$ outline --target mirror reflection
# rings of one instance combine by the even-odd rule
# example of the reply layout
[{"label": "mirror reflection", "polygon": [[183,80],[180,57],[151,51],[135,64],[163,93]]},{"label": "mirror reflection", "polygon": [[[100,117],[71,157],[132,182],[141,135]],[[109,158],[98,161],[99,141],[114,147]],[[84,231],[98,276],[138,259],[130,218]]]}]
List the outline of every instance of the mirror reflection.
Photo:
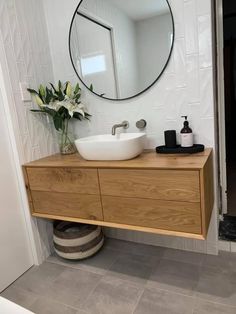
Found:
[{"label": "mirror reflection", "polygon": [[77,74],[83,83],[95,93],[100,96],[105,98],[117,100],[130,98],[141,93],[155,83],[162,73],[169,60],[173,45],[174,30],[172,14],[167,0],[83,0],[77,8],[72,21],[70,35],[70,53],[73,66]]}]

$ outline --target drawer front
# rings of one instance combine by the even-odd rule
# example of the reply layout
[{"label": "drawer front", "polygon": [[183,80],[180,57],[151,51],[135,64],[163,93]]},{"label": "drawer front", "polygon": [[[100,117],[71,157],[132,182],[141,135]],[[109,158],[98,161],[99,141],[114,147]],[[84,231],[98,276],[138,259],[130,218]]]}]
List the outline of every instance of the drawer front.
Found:
[{"label": "drawer front", "polygon": [[68,193],[42,192],[44,191],[32,191],[32,196],[34,211],[36,213],[40,213],[49,214],[57,216],[64,216],[84,219],[95,220],[103,220],[103,217],[101,205],[100,196],[94,195],[83,195]]},{"label": "drawer front", "polygon": [[200,203],[193,203],[170,201],[166,201],[143,199],[123,198],[107,196],[102,196],[104,220],[106,221],[115,223],[140,226],[145,227],[190,233],[201,234],[201,226]]},{"label": "drawer front", "polygon": [[131,170],[109,169],[101,169],[99,173],[101,191],[102,195],[117,196],[134,197],[164,200],[184,201],[191,202],[200,202],[199,171],[167,170]]},{"label": "drawer front", "polygon": [[99,188],[97,170],[95,169],[89,169],[67,168],[27,168],[27,172],[29,181],[29,185],[31,190],[41,191],[64,192],[70,193],[91,194],[99,195]]}]

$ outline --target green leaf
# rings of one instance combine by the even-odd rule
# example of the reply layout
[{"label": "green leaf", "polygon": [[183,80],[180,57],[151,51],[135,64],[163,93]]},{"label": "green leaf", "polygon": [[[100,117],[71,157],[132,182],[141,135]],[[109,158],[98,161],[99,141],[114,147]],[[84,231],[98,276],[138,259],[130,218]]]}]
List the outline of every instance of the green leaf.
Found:
[{"label": "green leaf", "polygon": [[90,84],[89,90],[90,89],[92,92],[93,90],[93,84]]},{"label": "green leaf", "polygon": [[78,105],[79,104],[82,102],[80,101],[79,100],[81,96],[81,94],[77,94],[75,98],[75,101]]},{"label": "green leaf", "polygon": [[42,99],[44,99],[46,94],[44,86],[41,84],[39,88],[39,94]]},{"label": "green leaf", "polygon": [[80,120],[80,121],[83,120],[84,117],[79,113],[78,112],[74,112],[73,117],[74,118]]},{"label": "green leaf", "polygon": [[56,94],[56,91],[57,93],[56,89],[52,83],[49,83]]},{"label": "green leaf", "polygon": [[68,80],[65,84],[65,87],[63,93],[66,94],[67,87],[70,82]]},{"label": "green leaf", "polygon": [[48,114],[52,116],[54,118],[57,114],[58,113],[54,110],[46,107],[44,107],[44,111]]},{"label": "green leaf", "polygon": [[77,83],[75,87],[74,94],[79,94],[77,93],[81,90],[79,84],[80,83]]},{"label": "green leaf", "polygon": [[47,104],[51,103],[50,102],[53,98],[53,94],[52,90],[51,90],[47,87],[46,86],[46,90],[45,103]]},{"label": "green leaf", "polygon": [[64,128],[64,122],[60,115],[56,114],[53,118],[54,125],[56,129],[56,130],[60,131],[58,130],[63,130]]},{"label": "green leaf", "polygon": [[58,84],[58,91],[61,91],[62,85],[61,81],[59,79]]},{"label": "green leaf", "polygon": [[35,94],[39,95],[39,94],[36,90],[28,88],[27,87],[27,91],[31,93],[31,94]]},{"label": "green leaf", "polygon": [[45,113],[45,111],[43,110],[30,109],[30,111],[40,113]]}]

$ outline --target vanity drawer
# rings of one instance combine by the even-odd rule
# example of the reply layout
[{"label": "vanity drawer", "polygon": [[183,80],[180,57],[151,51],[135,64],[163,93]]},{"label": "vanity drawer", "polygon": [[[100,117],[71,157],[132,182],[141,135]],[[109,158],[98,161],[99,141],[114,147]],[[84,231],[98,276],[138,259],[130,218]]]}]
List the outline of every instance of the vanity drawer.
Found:
[{"label": "vanity drawer", "polygon": [[102,208],[101,205],[100,196],[94,195],[84,195],[69,193],[44,192],[42,191],[31,191],[34,209],[35,213],[47,214],[59,216],[63,216],[79,218],[83,219],[96,220],[103,220]]},{"label": "vanity drawer", "polygon": [[101,192],[102,195],[117,196],[122,196],[135,198],[137,197],[141,198],[167,200],[193,202],[200,202],[200,192],[199,171],[159,170],[140,170],[100,169],[99,173]]},{"label": "vanity drawer", "polygon": [[137,198],[137,199],[121,197],[102,196],[104,220],[106,221],[115,223],[153,228],[176,231],[197,234],[201,234],[201,224],[200,203],[192,203],[172,201],[168,201],[144,199]]},{"label": "vanity drawer", "polygon": [[97,169],[90,169],[68,168],[32,168],[28,167],[27,170],[28,177],[30,189],[36,191],[66,192],[68,193],[91,194],[99,195],[99,187],[98,180]]}]

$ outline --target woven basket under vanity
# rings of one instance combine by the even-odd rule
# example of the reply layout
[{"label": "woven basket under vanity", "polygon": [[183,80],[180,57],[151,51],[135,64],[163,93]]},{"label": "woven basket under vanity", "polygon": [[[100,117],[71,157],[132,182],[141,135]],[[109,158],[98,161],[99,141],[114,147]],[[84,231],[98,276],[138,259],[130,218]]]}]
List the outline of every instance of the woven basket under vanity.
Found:
[{"label": "woven basket under vanity", "polygon": [[103,245],[104,241],[104,236],[101,227],[99,226],[77,223],[72,222],[56,221],[54,224],[53,233],[53,237],[54,247],[57,254],[61,257],[66,259],[75,260],[79,260],[87,258],[93,255],[99,251]]}]

